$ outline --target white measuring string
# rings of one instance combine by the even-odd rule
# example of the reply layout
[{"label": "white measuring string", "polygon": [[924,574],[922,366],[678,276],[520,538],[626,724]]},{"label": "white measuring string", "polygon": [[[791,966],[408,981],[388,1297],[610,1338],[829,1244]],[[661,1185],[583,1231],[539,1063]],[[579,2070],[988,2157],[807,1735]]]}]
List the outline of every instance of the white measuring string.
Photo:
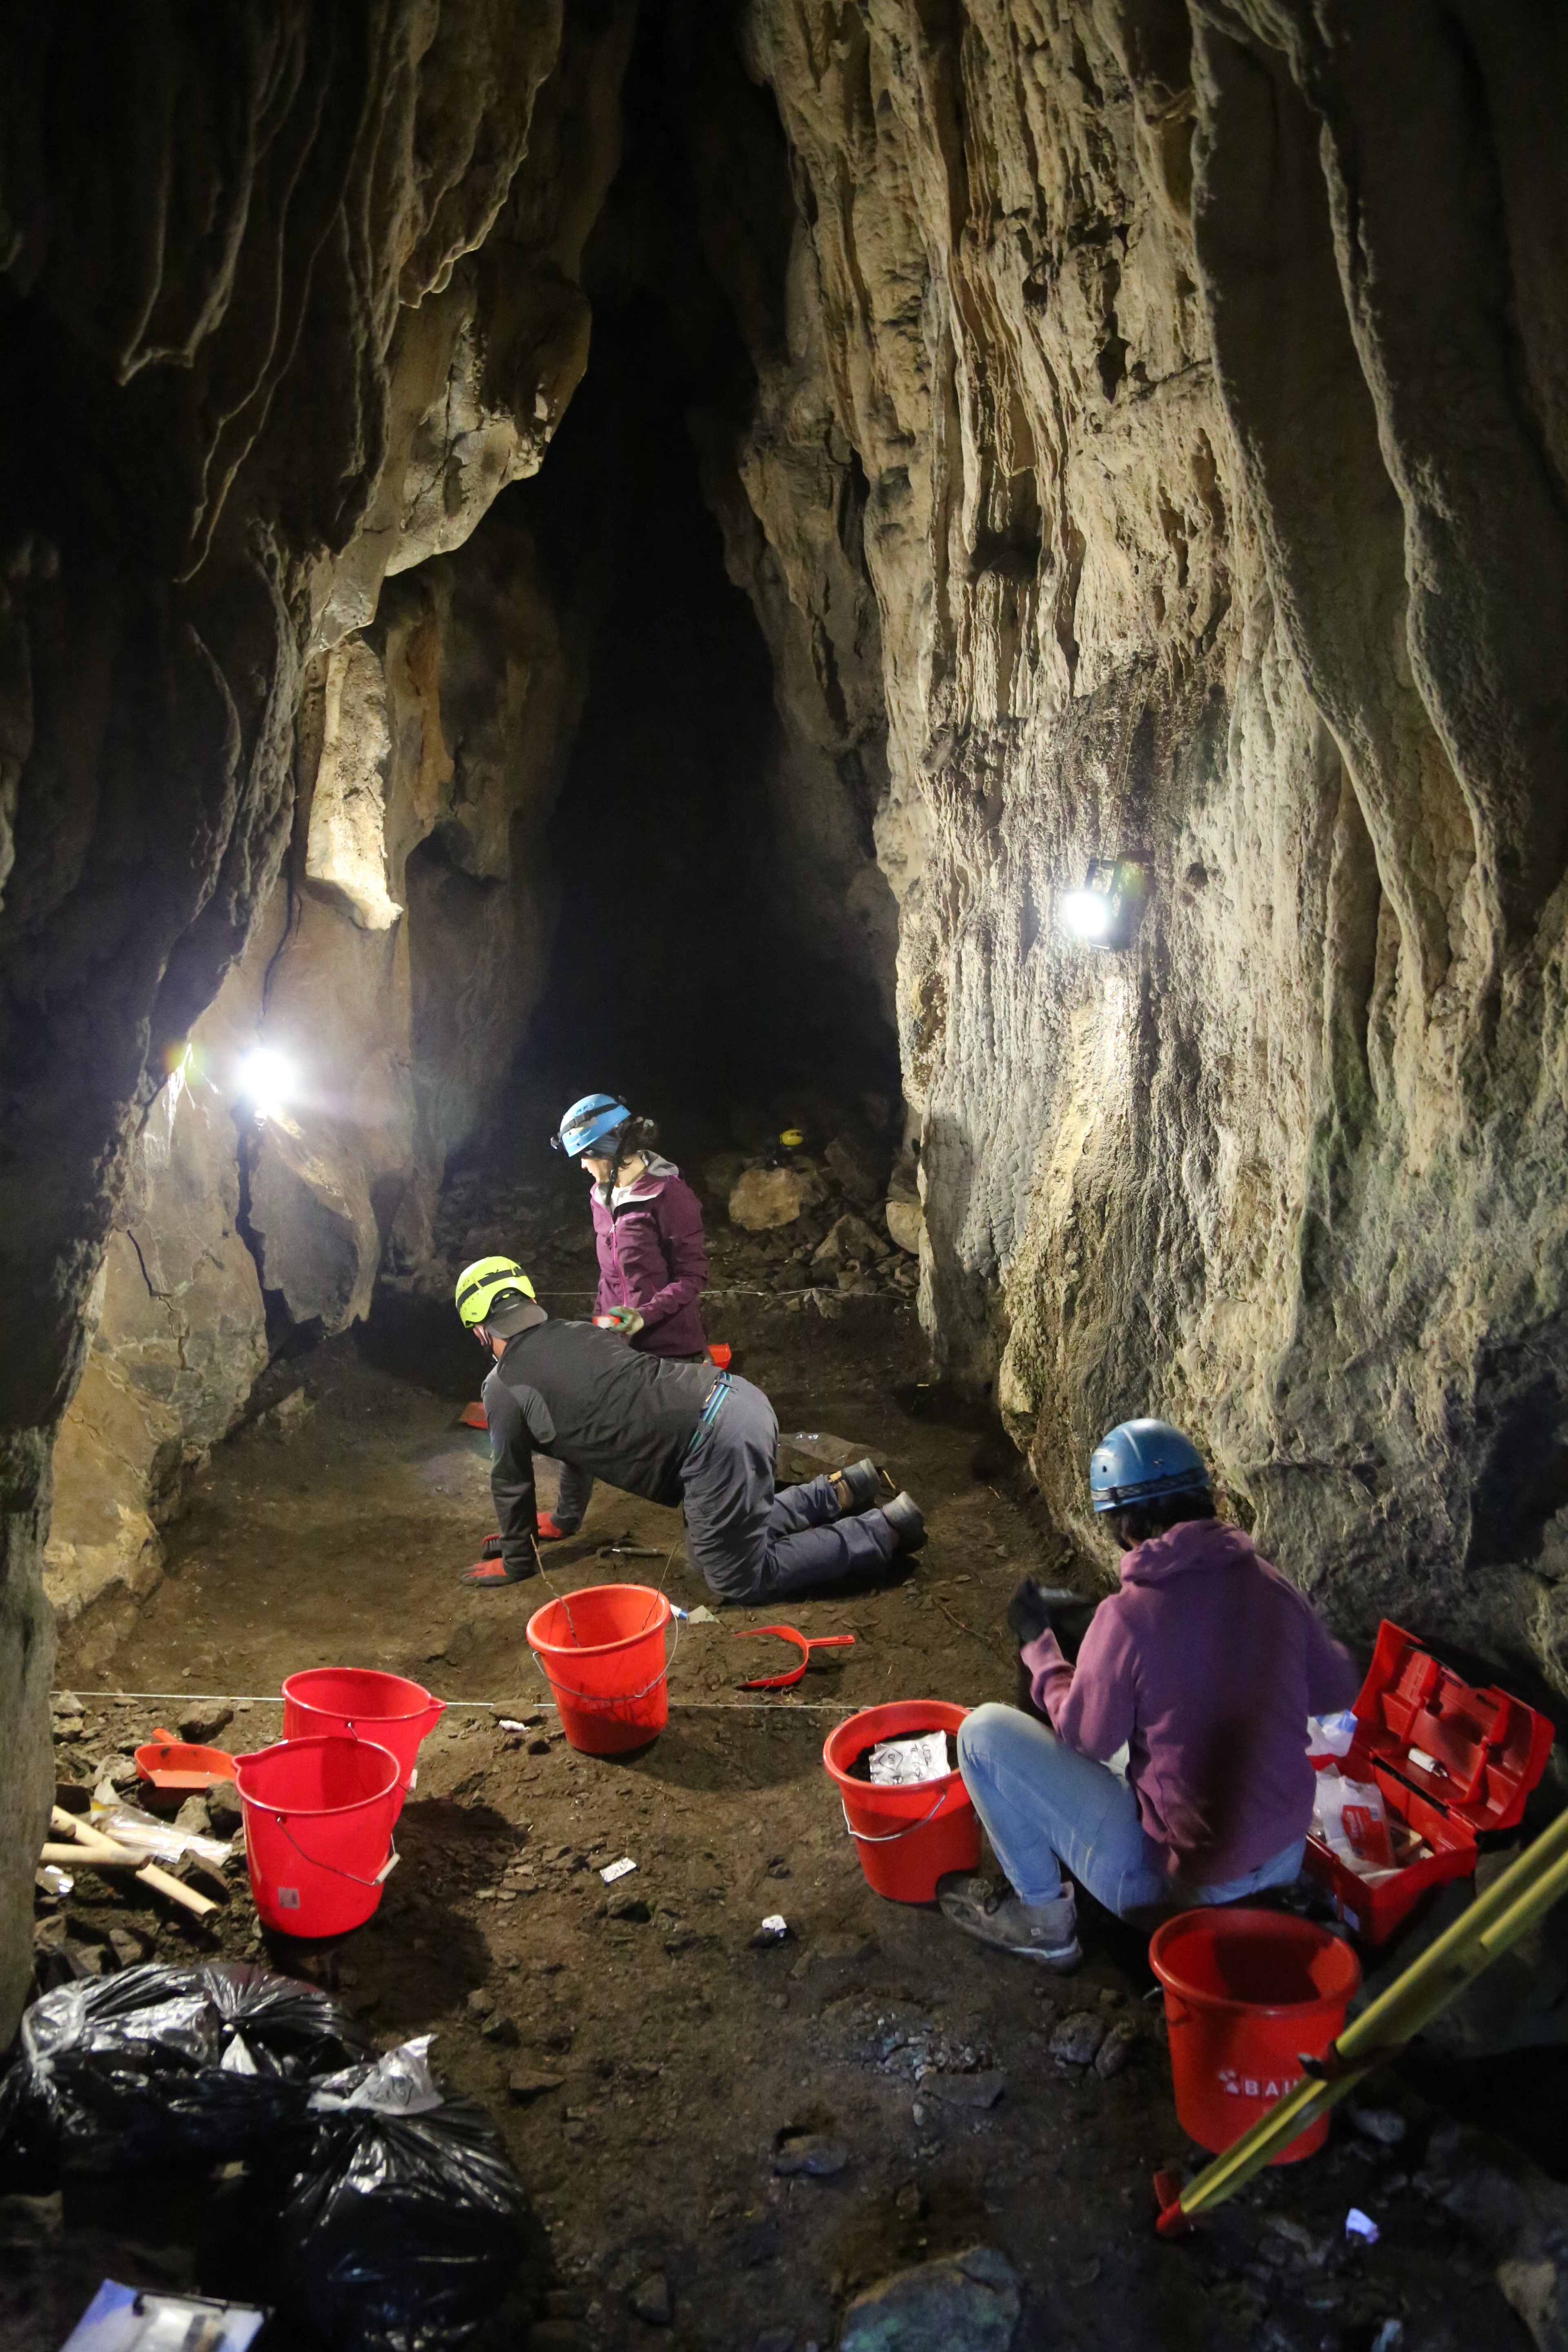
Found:
[{"label": "white measuring string", "polygon": [[[52,1697],[70,1696],[109,1705],[152,1701],[192,1701],[205,1704],[257,1705],[282,1707],[284,1701],[280,1694],[222,1694],[177,1691],[105,1692],[89,1690],[51,1694]],[[669,1706],[686,1711],[759,1711],[773,1714],[828,1711],[848,1715],[861,1711],[859,1703],[773,1700],[697,1701],[670,1697]],[[455,1714],[466,1710],[498,1714],[513,1710],[522,1713],[555,1708],[555,1703],[531,1694],[511,1699],[448,1698],[441,1703]]]}]

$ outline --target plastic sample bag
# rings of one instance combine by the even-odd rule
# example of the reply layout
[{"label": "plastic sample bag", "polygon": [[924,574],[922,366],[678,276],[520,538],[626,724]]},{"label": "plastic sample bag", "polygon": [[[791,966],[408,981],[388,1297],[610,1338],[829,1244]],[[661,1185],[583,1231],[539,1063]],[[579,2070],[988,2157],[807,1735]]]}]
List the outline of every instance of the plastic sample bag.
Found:
[{"label": "plastic sample bag", "polygon": [[0,2084],[0,2189],[47,2189],[63,2168],[112,2174],[148,2163],[203,2166],[233,2160],[276,2143],[280,2131],[305,2127],[310,2082],[370,2050],[371,2039],[347,2011],[320,1990],[245,1964],[149,1965],[58,1987],[32,2004],[23,2017],[18,2060]]},{"label": "plastic sample bag", "polygon": [[945,1777],[951,1769],[946,1733],[939,1729],[924,1735],[888,1739],[879,1743],[870,1750],[868,1769],[871,1783],[885,1786],[910,1786]]},{"label": "plastic sample bag", "polygon": [[337,2352],[446,2352],[461,2344],[505,2293],[523,2252],[526,2204],[496,2129],[477,2102],[443,2098],[428,2069],[428,2037],[317,2084],[310,2100],[315,2129],[280,2213],[281,2285],[290,2304]]},{"label": "plastic sample bag", "polygon": [[1333,1764],[1317,1772],[1313,1828],[1315,1832],[1345,1866],[1368,1884],[1380,1884],[1414,1861],[1426,1856],[1431,1849],[1401,1820],[1390,1815],[1376,1782],[1350,1780]]},{"label": "plastic sample bag", "polygon": [[256,2307],[142,2290],[106,2279],[60,2352],[246,2352],[259,2331],[266,2315]]}]

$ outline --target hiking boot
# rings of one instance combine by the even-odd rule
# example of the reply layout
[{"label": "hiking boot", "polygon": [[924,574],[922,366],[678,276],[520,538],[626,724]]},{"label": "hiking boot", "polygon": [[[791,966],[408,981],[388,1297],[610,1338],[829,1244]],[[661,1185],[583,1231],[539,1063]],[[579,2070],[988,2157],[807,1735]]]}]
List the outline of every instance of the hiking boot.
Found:
[{"label": "hiking boot", "polygon": [[1027,1906],[1013,1893],[996,1888],[982,1876],[952,1874],[938,1882],[938,1900],[942,1913],[965,1932],[1001,1949],[1026,1958],[1059,1974],[1076,1969],[1083,1957],[1076,1931],[1076,1898],[1071,1889],[1041,1906]]},{"label": "hiking boot", "polygon": [[835,1495],[841,1516],[863,1512],[875,1503],[881,1489],[880,1475],[873,1460],[868,1456],[828,1475],[828,1482]]},{"label": "hiking boot", "polygon": [[918,1551],[926,1542],[926,1529],[922,1513],[908,1491],[901,1491],[880,1507],[880,1514],[891,1532],[897,1550],[910,1553]]}]

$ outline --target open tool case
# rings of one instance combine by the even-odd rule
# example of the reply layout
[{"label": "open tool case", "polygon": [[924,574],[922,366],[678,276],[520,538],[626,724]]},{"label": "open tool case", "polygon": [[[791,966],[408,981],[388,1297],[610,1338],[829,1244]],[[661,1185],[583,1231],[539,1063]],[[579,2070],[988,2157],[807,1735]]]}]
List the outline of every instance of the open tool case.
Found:
[{"label": "open tool case", "polygon": [[1427,1890],[1474,1873],[1479,1833],[1515,1826],[1542,1771],[1553,1741],[1552,1724],[1535,1710],[1495,1687],[1474,1689],[1396,1626],[1383,1620],[1370,1668],[1353,1708],[1358,1728],[1348,1753],[1314,1759],[1320,1769],[1336,1763],[1347,1780],[1377,1784],[1389,1814],[1423,1841],[1431,1851],[1372,1883],[1359,1876],[1316,1834],[1309,1836],[1304,1867],[1333,1895],[1341,1916],[1367,1943],[1379,1946],[1406,1918]]}]

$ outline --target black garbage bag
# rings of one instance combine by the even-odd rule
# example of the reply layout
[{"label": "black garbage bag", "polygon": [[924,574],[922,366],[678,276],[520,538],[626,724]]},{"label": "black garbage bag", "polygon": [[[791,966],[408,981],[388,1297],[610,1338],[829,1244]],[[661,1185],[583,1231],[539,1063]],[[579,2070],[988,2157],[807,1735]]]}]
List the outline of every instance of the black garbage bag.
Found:
[{"label": "black garbage bag", "polygon": [[373,2049],[370,2038],[349,2013],[320,1990],[245,1964],[214,1962],[177,1967],[150,1965],[59,1987],[33,2003],[23,2018],[18,2058],[0,2087],[0,2189],[41,2193],[55,2185],[61,2168],[116,2173],[151,2164],[205,2167],[277,2147],[280,2135],[307,2128],[310,2083]]},{"label": "black garbage bag", "polygon": [[447,2352],[461,2344],[502,2298],[524,2252],[525,2200],[496,2128],[476,2101],[443,2097],[428,2072],[428,2037],[392,2053],[375,2065],[350,2068],[311,2094],[316,2126],[308,2150],[285,2196],[279,2231],[281,2295],[335,2352]]}]

